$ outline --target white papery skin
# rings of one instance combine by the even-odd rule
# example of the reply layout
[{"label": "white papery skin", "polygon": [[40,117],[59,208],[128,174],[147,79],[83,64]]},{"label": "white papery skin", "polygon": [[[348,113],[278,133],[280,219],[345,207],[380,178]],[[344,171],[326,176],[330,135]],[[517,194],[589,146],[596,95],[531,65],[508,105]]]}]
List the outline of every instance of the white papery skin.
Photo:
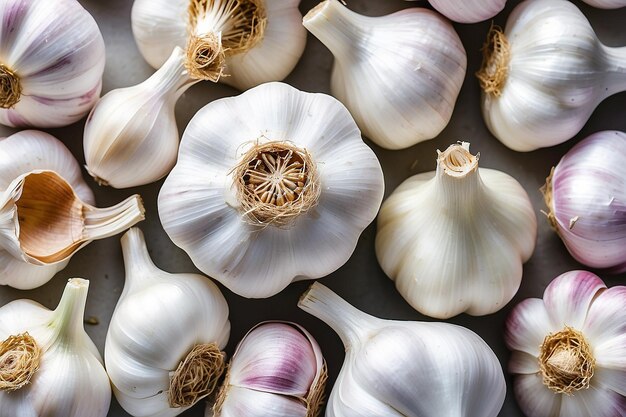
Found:
[{"label": "white papery skin", "polygon": [[[298,9],[300,0],[262,0],[266,11],[267,21],[263,39],[251,49],[243,53],[226,56],[226,67],[224,71],[228,76],[220,78],[220,82],[244,90],[266,82],[283,80],[294,68],[302,55],[306,42],[306,31],[301,25],[302,16]],[[155,68],[159,68],[167,59],[176,46],[186,48],[189,31],[188,8],[191,0],[135,0],[131,13],[132,30],[139,49],[145,60]],[[209,24],[207,28],[220,32],[219,25]],[[221,3],[227,0],[216,0]]]},{"label": "white papery skin", "polygon": [[229,311],[226,301],[216,285],[205,277],[197,274],[171,274],[158,269],[150,259],[143,235],[139,229],[133,227],[121,238],[126,274],[125,285],[112,317],[105,344],[105,361],[116,399],[127,412],[136,417],[174,417],[190,407],[171,408],[167,397],[171,375],[189,352],[198,344],[215,343],[222,349],[226,346],[230,332]]},{"label": "white papery skin", "polygon": [[536,244],[537,220],[527,193],[515,179],[503,172],[478,167],[478,160],[462,165],[458,174],[453,171],[455,158],[461,159],[469,155],[469,143],[461,145],[453,145],[439,156],[437,170],[416,175],[403,182],[384,203],[379,214],[376,241],[376,254],[382,269],[393,280],[402,296],[418,311],[429,316],[444,319],[465,312],[472,315],[485,315],[499,310],[517,293],[522,277],[522,264],[530,258]]},{"label": "white papery skin", "polygon": [[322,320],[336,331],[341,338],[346,349],[346,357],[327,404],[326,417],[496,417],[504,402],[506,387],[503,373],[496,356],[486,343],[472,331],[452,324],[386,320],[379,319],[359,311],[323,285],[314,283],[298,304],[300,308]]},{"label": "white papery skin", "polygon": [[586,3],[590,5],[598,8],[607,9],[614,9],[624,7],[626,7],[626,0],[582,0]]},{"label": "white papery skin", "polygon": [[[588,271],[570,271],[559,276],[548,285],[542,299],[530,298],[519,303],[510,314],[506,323],[505,341],[512,354],[508,369],[515,376],[514,389],[517,401],[524,414],[529,417],[617,417],[626,415],[626,308],[626,286],[616,286],[608,289],[600,278]],[[581,332],[591,349],[595,362],[595,370],[588,389],[576,390],[569,395],[555,393],[543,384],[538,358],[543,341],[548,334],[561,331],[566,325]]]},{"label": "white papery skin", "polygon": [[11,109],[0,109],[0,123],[10,126],[60,127],[68,125],[82,118],[93,106],[99,97],[105,63],[105,47],[103,38],[93,17],[75,0],[5,0],[0,3],[0,18],[2,23],[0,33],[0,63],[15,72],[19,78],[22,88],[21,100]]},{"label": "white papery skin", "polygon": [[349,10],[337,0],[326,0],[305,15],[303,25],[332,52],[335,58],[331,81],[331,93],[345,104],[366,136],[378,145],[388,149],[402,149],[436,136],[444,129],[450,119],[465,76],[467,60],[464,48],[452,25],[436,13],[426,9],[417,8],[407,9],[384,17],[366,17]]},{"label": "white papery skin", "polygon": [[578,133],[599,103],[610,95],[626,90],[626,48],[609,48],[600,43],[586,18],[574,4],[565,0],[526,0],[518,5],[509,16],[505,31],[510,47],[510,57],[507,76],[499,96],[483,93],[482,102],[482,112],[486,123],[492,134],[508,147],[516,151],[530,151],[559,144],[568,140]]},{"label": "white papery skin", "polygon": [[106,417],[109,408],[111,396],[109,380],[97,348],[84,330],[83,319],[89,281],[75,278],[69,281],[57,308],[53,312],[33,301],[25,299],[14,301],[0,308],[0,340],[27,332],[33,337],[41,351],[40,366],[31,379],[29,384],[16,391],[9,392],[0,390],[0,417]]},{"label": "white papery skin", "polygon": [[465,0],[461,2],[456,0],[429,0],[429,2],[437,11],[453,21],[461,23],[475,23],[483,21],[493,17],[499,13],[505,6],[507,0]]},{"label": "white papery skin", "polygon": [[[283,83],[267,83],[235,97],[214,101],[199,111],[190,122],[182,138],[177,164],[166,180],[158,198],[159,215],[164,228],[174,243],[186,251],[198,268],[241,296],[253,298],[264,298],[278,293],[293,281],[324,277],[344,264],[354,251],[359,235],[375,217],[382,200],[384,184],[381,167],[373,151],[363,143],[357,126],[343,105],[329,95],[305,93]],[[268,141],[287,141],[309,152],[317,168],[321,189],[318,205],[299,215],[288,227],[251,225],[240,209],[233,185],[232,171],[251,146]]]}]

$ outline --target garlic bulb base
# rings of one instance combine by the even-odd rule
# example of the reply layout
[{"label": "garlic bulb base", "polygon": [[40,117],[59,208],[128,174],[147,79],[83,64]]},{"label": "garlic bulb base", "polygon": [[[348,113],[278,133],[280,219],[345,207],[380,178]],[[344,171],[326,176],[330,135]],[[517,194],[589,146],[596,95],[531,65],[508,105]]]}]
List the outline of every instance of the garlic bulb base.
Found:
[{"label": "garlic bulb base", "polygon": [[40,367],[41,350],[32,336],[26,332],[18,335],[12,335],[0,343],[0,390],[5,391],[16,391],[29,384],[32,377]]},{"label": "garlic bulb base", "polygon": [[482,89],[486,94],[490,94],[497,97],[501,95],[508,73],[508,68],[510,60],[510,46],[504,33],[500,27],[492,25],[487,36],[487,40],[483,46],[483,59],[481,67],[476,74]]},{"label": "garlic bulb base", "polygon": [[1,63],[0,65],[0,108],[6,109],[13,108],[20,100],[22,92],[22,88],[20,80],[16,73]]}]

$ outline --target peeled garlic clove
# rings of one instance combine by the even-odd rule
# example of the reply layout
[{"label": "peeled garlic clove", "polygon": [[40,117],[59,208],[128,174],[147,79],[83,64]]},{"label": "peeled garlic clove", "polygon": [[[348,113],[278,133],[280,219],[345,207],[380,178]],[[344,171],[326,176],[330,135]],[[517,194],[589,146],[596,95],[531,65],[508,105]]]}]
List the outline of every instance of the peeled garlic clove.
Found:
[{"label": "peeled garlic clove", "polygon": [[304,18],[303,23],[306,28],[329,48],[335,58],[331,82],[331,93],[348,107],[364,135],[380,146],[389,149],[402,149],[438,135],[448,123],[464,79],[466,68],[466,54],[462,44],[452,25],[436,13],[426,9],[417,8],[407,9],[384,17],[365,17],[349,10],[337,0],[326,0],[310,11]]},{"label": "peeled garlic clove", "polygon": [[448,18],[456,22],[463,23],[475,23],[487,20],[498,14],[505,6],[507,0],[465,0],[461,2],[453,0],[429,0],[429,3],[439,12]]},{"label": "peeled garlic clove", "polygon": [[111,396],[109,380],[97,348],[84,330],[83,320],[89,281],[75,277],[69,281],[57,308],[53,312],[31,300],[16,300],[0,308],[0,417],[40,416],[53,417],[105,417],[108,412]]}]

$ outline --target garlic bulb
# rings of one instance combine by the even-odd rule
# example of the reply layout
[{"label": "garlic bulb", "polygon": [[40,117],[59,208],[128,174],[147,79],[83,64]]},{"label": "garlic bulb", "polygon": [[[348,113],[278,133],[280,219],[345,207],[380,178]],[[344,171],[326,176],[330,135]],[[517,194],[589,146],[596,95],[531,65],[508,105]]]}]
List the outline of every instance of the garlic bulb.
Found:
[{"label": "garlic bulb", "polygon": [[0,19],[2,23],[2,35],[0,43],[0,123],[9,126],[59,127],[68,125],[82,118],[92,107],[99,97],[105,63],[105,48],[103,39],[95,20],[76,0],[4,0],[0,6]]},{"label": "garlic bulb", "polygon": [[384,203],[379,215],[376,242],[376,254],[382,269],[394,281],[400,293],[415,309],[431,317],[448,318],[463,312],[473,315],[490,314],[502,308],[517,293],[522,277],[522,264],[529,259],[535,247],[537,223],[532,205],[527,194],[517,181],[503,172],[478,167],[478,156],[469,154],[469,143],[461,143],[439,153],[436,171],[415,175],[400,185]]},{"label": "garlic bulb", "polygon": [[582,0],[586,3],[590,5],[598,8],[607,9],[614,9],[624,7],[626,7],[626,0]]},{"label": "garlic bulb", "polygon": [[331,93],[347,106],[364,135],[380,146],[389,149],[402,149],[436,136],[445,128],[449,121],[465,75],[467,59],[462,43],[450,23],[434,12],[420,8],[407,9],[384,17],[365,17],[349,10],[337,0],[326,0],[310,11],[305,17],[303,23],[306,28],[329,48],[335,58],[331,82]]},{"label": "garlic bulb", "polygon": [[283,83],[268,83],[247,91],[238,97],[221,99],[208,104],[195,115],[184,132],[177,163],[162,187],[158,200],[161,223],[173,242],[187,252],[197,267],[243,297],[264,298],[278,293],[292,281],[322,277],[332,272],[345,263],[354,251],[359,235],[375,217],[383,195],[383,174],[375,154],[362,141],[359,130],[347,110],[336,100],[326,95],[305,93]]},{"label": "garlic bulb", "polygon": [[222,82],[242,90],[250,88],[265,82],[282,80],[293,70],[304,50],[306,39],[306,32],[301,24],[302,16],[298,10],[299,0],[135,0],[131,15],[133,33],[141,54],[155,68],[159,68],[167,59],[176,46],[184,48],[187,56],[186,65],[193,77]]},{"label": "garlic bulb", "polygon": [[437,11],[453,21],[461,23],[474,23],[483,21],[493,17],[503,10],[507,0],[465,0],[461,2],[453,0],[429,0],[429,2]]},{"label": "garlic bulb", "polygon": [[206,417],[309,417],[318,415],[322,400],[327,376],[326,365],[317,342],[304,328],[294,323],[266,322],[254,327],[239,344],[230,362],[228,374],[213,407],[207,407]]},{"label": "garlic bulb", "polygon": [[624,342],[626,334],[626,286],[618,286],[608,289],[599,277],[587,271],[570,271],[559,276],[549,284],[544,293],[543,300],[535,298],[526,299],[517,305],[511,313],[506,323],[505,342],[513,352],[509,364],[509,372],[515,375],[514,392],[521,409],[529,417],[616,417],[626,415],[626,346]]},{"label": "garlic bulb", "polygon": [[93,194],[81,177],[80,167],[68,149],[50,134],[30,130],[19,132],[0,141],[0,284],[22,289],[31,289],[44,284],[65,267],[74,253],[93,240],[100,239],[116,234],[144,219],[143,206],[139,197],[135,195],[115,206],[107,208],[97,208],[93,206]]},{"label": "garlic bulb", "polygon": [[615,131],[605,131],[596,133],[581,141],[564,156],[548,177],[544,191],[545,200],[549,210],[548,219],[563,241],[572,256],[585,265],[596,268],[610,268],[615,272],[626,272],[626,133]]},{"label": "garlic bulb", "polygon": [[97,104],[92,111],[85,126],[84,139],[84,149],[88,172],[102,185],[108,185],[118,188],[134,187],[154,182],[166,175],[175,163],[178,149],[179,137],[174,111],[177,100],[189,87],[199,81],[191,79],[184,65],[184,54],[178,46],[163,66],[147,80],[135,86],[113,90],[105,95]]},{"label": "garlic bulb", "polygon": [[139,229],[132,228],[121,238],[126,272],[126,283],[112,317],[106,340],[105,351],[105,361],[116,398],[123,408],[133,416],[169,417],[178,415],[212,392],[224,369],[225,359],[222,351],[228,340],[230,329],[228,318],[228,305],[216,285],[203,276],[195,274],[170,274],[158,269],[150,259],[143,235]]},{"label": "garlic bulb", "polygon": [[0,417],[106,417],[111,397],[111,390],[108,377],[98,350],[85,331],[83,325],[83,320],[89,281],[75,278],[69,280],[57,308],[53,312],[32,300],[16,300],[0,308]]},{"label": "garlic bulb", "polygon": [[517,151],[529,151],[562,143],[576,135],[587,121],[598,104],[608,96],[626,90],[626,48],[609,48],[600,43],[586,18],[574,4],[565,0],[526,0],[518,5],[509,16],[505,32],[493,27],[488,37],[482,69],[477,74],[483,90],[482,110],[485,121],[492,134],[508,147]]},{"label": "garlic bulb", "polygon": [[443,416],[476,417],[496,417],[504,402],[506,387],[502,370],[496,356],[486,343],[472,331],[452,324],[386,320],[380,319],[359,311],[323,285],[315,282],[299,301],[299,307],[323,321],[336,331],[342,340],[346,349],[346,357],[328,402],[326,417],[439,417]]}]

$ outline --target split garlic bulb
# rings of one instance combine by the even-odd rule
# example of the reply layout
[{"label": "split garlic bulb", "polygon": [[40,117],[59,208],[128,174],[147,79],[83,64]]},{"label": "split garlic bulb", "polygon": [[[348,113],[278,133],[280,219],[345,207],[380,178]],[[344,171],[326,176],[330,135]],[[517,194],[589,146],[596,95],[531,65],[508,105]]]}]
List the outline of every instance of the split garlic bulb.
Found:
[{"label": "split garlic bulb", "polygon": [[265,322],[254,327],[239,344],[230,362],[228,374],[213,407],[207,407],[206,417],[308,417],[317,416],[321,405],[327,376],[326,365],[319,346],[313,337],[302,327],[294,323],[282,322]]},{"label": "split garlic bulb", "polygon": [[478,167],[478,157],[469,153],[469,143],[461,143],[439,153],[436,171],[415,175],[400,185],[384,203],[379,214],[376,241],[376,254],[382,269],[393,280],[402,296],[417,310],[431,317],[448,318],[463,312],[473,315],[490,314],[502,308],[517,293],[522,277],[522,264],[530,258],[535,246],[537,231],[537,220],[527,193],[515,179],[502,172]]},{"label": "split garlic bulb", "polygon": [[355,249],[359,235],[375,217],[383,197],[383,174],[375,154],[363,143],[357,126],[347,110],[338,101],[327,95],[306,93],[282,83],[268,83],[250,90],[237,97],[221,99],[208,104],[195,115],[184,132],[177,163],[163,185],[158,200],[161,223],[173,242],[187,252],[197,267],[239,295],[257,298],[268,297],[282,291],[291,281],[324,277],[343,265]]},{"label": "split garlic bulb", "polygon": [[327,404],[326,417],[439,417],[444,416],[467,417],[496,417],[504,402],[506,387],[503,373],[496,355],[480,337],[468,329],[451,324],[387,320],[376,318],[356,309],[323,285],[315,282],[299,301],[299,307],[323,321],[336,331],[346,347],[346,357]]},{"label": "split garlic bulb", "polygon": [[0,140],[0,284],[22,289],[31,289],[42,285],[48,281],[59,271],[65,267],[74,253],[93,240],[105,238],[119,233],[143,219],[144,215],[141,199],[136,195],[115,206],[107,208],[95,208],[93,194],[82,178],[79,165],[70,152],[63,144],[49,134],[31,130],[26,130]]},{"label": "split garlic bulb", "polygon": [[530,151],[559,144],[568,140],[577,134],[585,124],[599,103],[610,95],[626,90],[626,48],[609,48],[600,43],[586,18],[574,4],[565,0],[526,0],[518,5],[508,17],[505,33],[493,27],[489,34],[482,67],[478,75],[483,90],[482,110],[485,121],[492,134],[508,147],[517,151]]},{"label": "split garlic bulb", "polygon": [[84,330],[83,320],[89,281],[75,278],[69,280],[57,308],[53,312],[32,300],[16,300],[0,308],[0,417],[106,417],[109,408],[111,395],[109,380],[97,348]]},{"label": "split garlic bulb", "polygon": [[282,80],[293,70],[304,50],[306,39],[306,32],[301,24],[302,16],[298,10],[299,0],[135,0],[131,15],[133,33],[141,54],[155,68],[159,68],[167,59],[176,45],[186,50],[186,65],[193,77],[222,82],[242,90],[250,88],[265,82]]},{"label": "split garlic bulb", "polygon": [[212,392],[225,367],[225,357],[222,351],[228,340],[230,329],[228,305],[216,285],[205,277],[195,274],[169,274],[157,268],[150,259],[143,235],[139,229],[132,228],[121,238],[126,274],[125,285],[112,317],[106,340],[105,351],[105,361],[116,398],[122,407],[131,415],[137,417],[170,417],[178,415]]},{"label": "split garlic bulb", "polygon": [[303,25],[332,52],[335,58],[331,81],[331,93],[345,104],[357,122],[364,135],[380,146],[389,149],[402,149],[436,136],[444,129],[450,119],[465,76],[467,60],[464,48],[452,25],[435,12],[420,8],[411,8],[383,17],[365,17],[349,10],[337,0],[326,0],[313,9],[304,17]]},{"label": "split garlic bulb", "polygon": [[582,0],[586,3],[590,5],[598,8],[607,9],[614,9],[624,7],[626,7],[626,0]]},{"label": "split garlic bulb", "polygon": [[0,123],[9,126],[59,127],[68,125],[82,118],[92,107],[99,97],[105,63],[105,48],[103,38],[93,17],[75,0],[4,0],[0,5],[0,19],[2,23],[2,35],[0,42]]},{"label": "split garlic bulb", "polygon": [[517,401],[525,415],[529,417],[618,417],[626,415],[626,308],[626,286],[608,288],[598,276],[586,271],[570,271],[559,276],[548,285],[541,300],[536,298],[527,299],[518,304],[511,313],[506,323],[505,341],[512,353],[509,363],[509,372],[515,375],[513,387]]},{"label": "split garlic bulb", "polygon": [[456,0],[429,0],[429,2],[437,11],[453,21],[461,23],[474,23],[484,21],[493,17],[499,13],[505,6],[507,0],[465,0],[461,2]]}]

